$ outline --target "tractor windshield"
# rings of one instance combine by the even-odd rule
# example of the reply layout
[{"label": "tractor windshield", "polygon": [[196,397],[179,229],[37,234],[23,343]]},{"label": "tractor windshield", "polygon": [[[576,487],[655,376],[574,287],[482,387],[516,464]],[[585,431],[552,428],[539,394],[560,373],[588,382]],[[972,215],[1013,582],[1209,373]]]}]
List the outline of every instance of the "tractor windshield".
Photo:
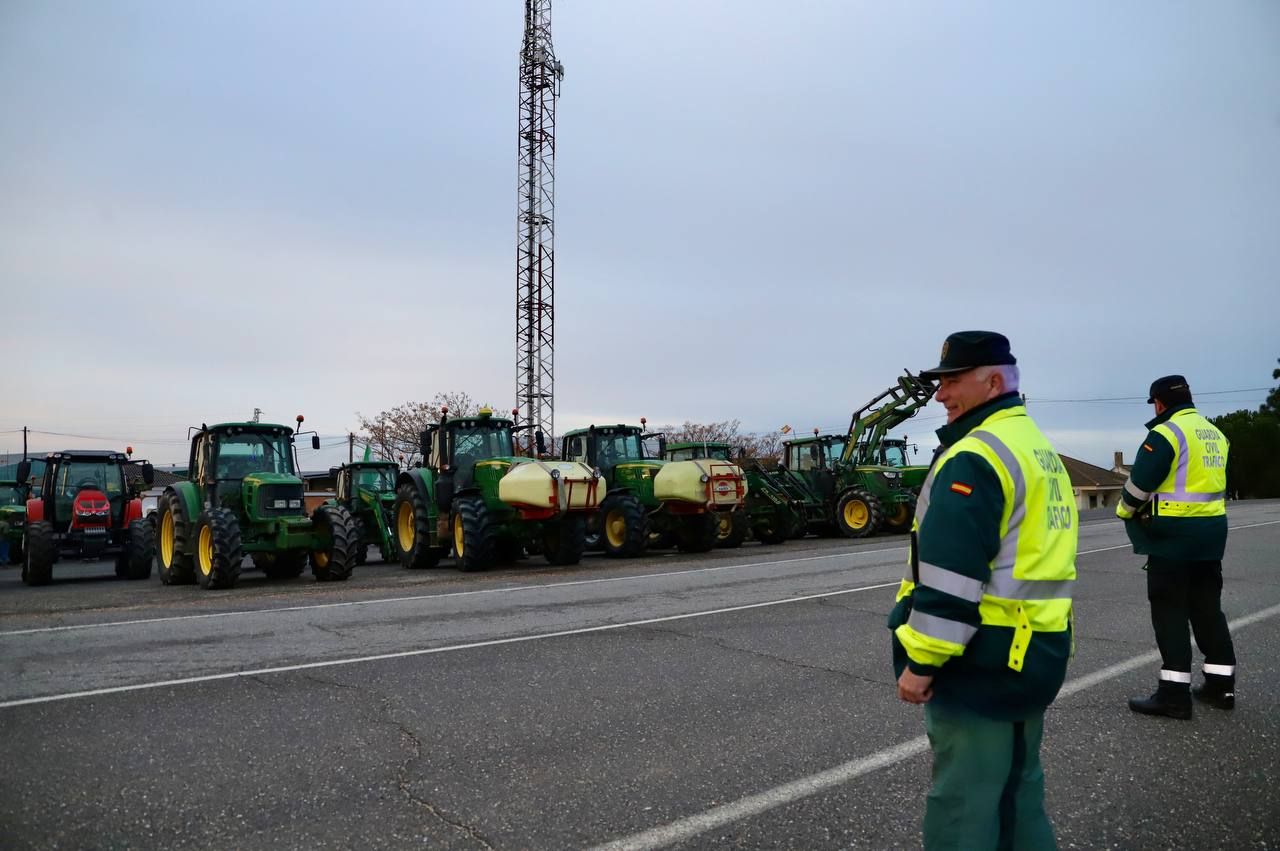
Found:
[{"label": "tractor windshield", "polygon": [[15,484],[5,484],[0,487],[0,506],[20,506],[25,504],[25,497],[24,490],[19,486]]},{"label": "tractor windshield", "polygon": [[882,445],[882,464],[886,466],[899,468],[908,466],[909,462],[907,458],[905,445],[898,443],[886,443]]},{"label": "tractor windshield", "polygon": [[355,474],[356,487],[380,493],[394,492],[398,472],[396,467],[382,467],[378,468],[362,468],[357,470]]},{"label": "tractor windshield", "polygon": [[694,446],[677,449],[669,452],[669,460],[678,461],[708,458],[717,460],[730,461],[730,451],[728,446],[715,444],[699,444]]},{"label": "tractor windshield", "polygon": [[219,480],[236,480],[254,473],[281,473],[294,475],[294,468],[287,437],[281,434],[240,432],[220,435],[217,443],[216,475]]},{"label": "tractor windshield", "polygon": [[453,450],[454,464],[459,466],[481,460],[498,457],[508,457],[514,455],[512,436],[509,428],[493,425],[470,425],[457,427],[454,431],[454,446]]},{"label": "tractor windshield", "polygon": [[639,433],[631,432],[614,433],[606,432],[598,435],[597,440],[597,465],[601,467],[608,467],[625,460],[636,460],[646,458]]},{"label": "tractor windshield", "polygon": [[124,483],[120,466],[107,461],[68,461],[60,464],[56,471],[54,485],[55,509],[60,517],[68,516],[77,494],[85,490],[96,490],[102,492],[111,504],[113,515],[124,497]]}]

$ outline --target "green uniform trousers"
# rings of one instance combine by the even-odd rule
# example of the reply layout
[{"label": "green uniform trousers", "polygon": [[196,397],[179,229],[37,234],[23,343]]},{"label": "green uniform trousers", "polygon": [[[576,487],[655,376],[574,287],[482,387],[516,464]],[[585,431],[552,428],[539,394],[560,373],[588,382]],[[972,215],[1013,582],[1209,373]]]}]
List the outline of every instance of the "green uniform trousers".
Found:
[{"label": "green uniform trousers", "polygon": [[1043,711],[1018,722],[994,720],[956,707],[943,707],[932,702],[925,704],[926,729],[933,753],[932,790],[928,793],[923,833],[925,850],[985,851],[989,849],[1032,851],[1056,848],[1053,830],[1044,809],[1044,777],[1039,756],[1043,725]]}]

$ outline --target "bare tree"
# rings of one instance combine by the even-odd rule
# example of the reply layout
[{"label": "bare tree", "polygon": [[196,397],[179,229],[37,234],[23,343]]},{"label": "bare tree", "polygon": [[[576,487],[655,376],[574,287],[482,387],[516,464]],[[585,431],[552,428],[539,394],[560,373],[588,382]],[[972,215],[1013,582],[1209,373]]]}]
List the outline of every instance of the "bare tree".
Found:
[{"label": "bare tree", "polygon": [[696,423],[688,421],[679,426],[664,426],[654,430],[664,432],[669,442],[717,442],[729,444],[734,458],[740,455],[772,465],[780,460],[782,452],[782,434],[773,431],[754,433],[741,431],[741,421],[734,419],[708,423]]},{"label": "bare tree", "polygon": [[406,467],[420,460],[420,433],[429,425],[440,421],[442,409],[447,408],[450,417],[474,415],[480,407],[467,393],[454,391],[435,394],[430,402],[406,402],[368,418],[357,412],[362,433],[357,437],[372,447],[373,453],[382,459],[397,461]]}]

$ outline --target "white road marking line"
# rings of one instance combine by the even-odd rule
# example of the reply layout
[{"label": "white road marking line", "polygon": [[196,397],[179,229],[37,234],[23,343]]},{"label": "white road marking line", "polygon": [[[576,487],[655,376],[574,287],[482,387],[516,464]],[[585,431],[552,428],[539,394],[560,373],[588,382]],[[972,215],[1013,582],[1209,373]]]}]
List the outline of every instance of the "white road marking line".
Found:
[{"label": "white road marking line", "polygon": [[[928,751],[928,742],[926,736],[919,736],[894,746],[829,769],[673,822],[596,846],[590,851],[650,851],[692,838],[709,830],[754,816],[843,784],[880,769],[891,766]],[[1067,682],[1059,693],[1059,700],[1159,660],[1159,652],[1148,652]],[[1280,604],[1231,621],[1229,625],[1233,631],[1280,614]]]},{"label": "white road marking line", "polygon": [[21,699],[0,702],[0,709],[21,706],[189,684],[290,672],[428,655],[472,649],[530,642],[540,640],[608,631],[787,604],[897,586],[897,580],[892,582],[715,609],[611,624],[438,647],[418,649],[357,657],[197,676]]}]

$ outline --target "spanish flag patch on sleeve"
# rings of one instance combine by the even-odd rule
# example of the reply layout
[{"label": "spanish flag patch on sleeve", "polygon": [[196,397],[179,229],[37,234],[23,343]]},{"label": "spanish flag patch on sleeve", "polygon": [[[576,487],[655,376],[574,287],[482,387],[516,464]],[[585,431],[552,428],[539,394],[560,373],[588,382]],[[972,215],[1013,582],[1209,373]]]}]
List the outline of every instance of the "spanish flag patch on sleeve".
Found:
[{"label": "spanish flag patch on sleeve", "polygon": [[965,496],[971,495],[973,491],[973,487],[967,484],[957,481],[950,484],[950,490]]}]

